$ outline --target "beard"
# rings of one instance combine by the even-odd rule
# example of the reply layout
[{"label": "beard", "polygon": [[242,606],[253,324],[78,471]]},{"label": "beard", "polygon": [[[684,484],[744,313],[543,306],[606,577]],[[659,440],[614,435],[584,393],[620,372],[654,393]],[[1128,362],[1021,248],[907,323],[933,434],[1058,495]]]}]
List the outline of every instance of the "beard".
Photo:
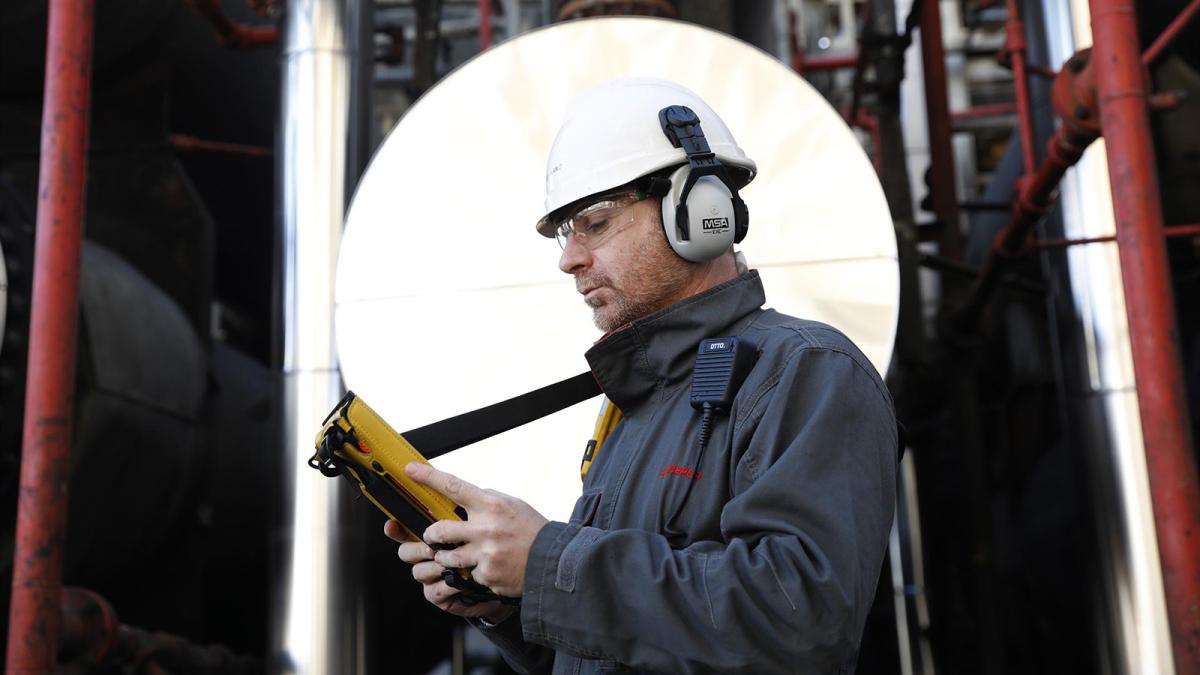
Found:
[{"label": "beard", "polygon": [[620,269],[576,276],[576,290],[604,286],[601,292],[585,301],[593,310],[593,321],[601,331],[608,333],[664,308],[678,300],[692,274],[694,265],[676,255],[670,248],[660,227],[649,230],[629,245]]}]

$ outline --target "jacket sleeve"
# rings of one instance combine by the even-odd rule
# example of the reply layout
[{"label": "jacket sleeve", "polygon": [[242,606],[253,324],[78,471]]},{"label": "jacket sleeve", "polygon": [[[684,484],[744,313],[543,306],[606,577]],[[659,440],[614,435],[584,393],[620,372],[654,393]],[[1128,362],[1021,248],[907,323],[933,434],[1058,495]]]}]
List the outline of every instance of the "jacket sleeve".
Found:
[{"label": "jacket sleeve", "polygon": [[478,619],[468,619],[468,623],[475,627],[497,647],[505,661],[520,675],[541,675],[551,673],[554,659],[554,652],[547,647],[527,642],[523,639],[519,610],[499,623],[490,625]]},{"label": "jacket sleeve", "polygon": [[722,541],[698,542],[684,549],[672,549],[662,534],[632,529],[610,530],[551,522],[537,535],[527,565],[521,617],[525,639],[586,658],[610,659],[635,668],[677,673],[707,671],[758,673],[828,672],[852,664],[881,569],[894,510],[897,433],[890,398],[876,375],[846,351],[808,346],[797,348],[749,398],[733,422],[733,448],[741,454],[734,468],[730,500],[721,508]]}]

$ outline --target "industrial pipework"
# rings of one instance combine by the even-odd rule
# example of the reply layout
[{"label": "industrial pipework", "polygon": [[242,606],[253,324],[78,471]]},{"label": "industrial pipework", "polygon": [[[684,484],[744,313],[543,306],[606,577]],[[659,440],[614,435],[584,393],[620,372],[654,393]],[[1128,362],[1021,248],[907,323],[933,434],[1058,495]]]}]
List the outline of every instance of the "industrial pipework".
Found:
[{"label": "industrial pipework", "polygon": [[[1120,259],[1140,416],[1176,671],[1182,675],[1200,674],[1200,564],[1200,494],[1187,408],[1173,296],[1149,116],[1152,100],[1146,66],[1160,54],[1200,10],[1200,0],[1194,0],[1144,53],[1140,52],[1135,8],[1131,0],[1090,0],[1094,47],[1075,54],[1055,77],[1053,104],[1063,122],[1048,144],[1046,161],[1036,166],[1032,151],[1032,127],[1024,62],[1023,30],[1015,0],[1008,0],[1009,26],[1006,50],[1013,66],[1025,172],[1018,183],[1011,224],[998,233],[991,253],[955,316],[956,329],[971,331],[1002,275],[1015,259],[1034,248],[1029,235],[1048,209],[1065,172],[1077,163],[1095,138],[1105,137]],[[942,184],[934,180],[934,201]],[[1169,97],[1159,100],[1169,106]]]},{"label": "industrial pipework", "polygon": [[26,396],[7,655],[7,674],[54,672],[60,624],[60,597],[66,520],[74,387],[82,228],[86,176],[94,11],[94,0],[50,0],[44,97]]},{"label": "industrial pipework", "polygon": [[1134,0],[1091,0],[1094,70],[1102,133],[1108,149],[1108,162],[1139,405],[1163,574],[1163,580],[1177,675],[1200,675],[1200,494],[1188,413],[1170,273],[1163,228],[1163,219],[1148,108],[1149,77],[1140,53]]}]

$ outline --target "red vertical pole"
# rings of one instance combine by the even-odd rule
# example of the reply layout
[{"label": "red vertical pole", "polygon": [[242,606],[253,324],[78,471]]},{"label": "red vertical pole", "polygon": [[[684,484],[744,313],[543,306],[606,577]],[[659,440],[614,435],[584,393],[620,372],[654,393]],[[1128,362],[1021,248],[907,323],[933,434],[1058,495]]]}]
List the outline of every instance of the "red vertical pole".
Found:
[{"label": "red vertical pole", "polygon": [[1023,176],[1028,177],[1036,171],[1037,166],[1034,148],[1034,137],[1031,111],[1029,104],[1029,93],[1025,59],[1026,45],[1024,25],[1020,15],[1018,0],[1007,0],[1006,43],[1005,49],[1009,53],[1013,75],[1016,106],[1019,119],[1019,135],[1023,159]]},{"label": "red vertical pole", "polygon": [[1149,78],[1140,55],[1134,0],[1091,0],[1094,71],[1100,109],[1101,126],[1107,149],[1118,245],[1132,346],[1137,391],[1176,670],[1177,675],[1200,675],[1200,500],[1175,319],[1173,297],[1147,102]]},{"label": "red vertical pole", "polygon": [[60,595],[75,365],[81,230],[83,217],[94,0],[50,0],[33,283],[22,455],[6,665],[8,675],[54,672],[60,619]]},{"label": "red vertical pole", "polygon": [[480,51],[488,49],[491,43],[491,0],[479,0],[478,6],[479,10],[480,25],[479,29],[480,35]]},{"label": "red vertical pole", "polygon": [[939,251],[941,255],[957,259],[961,253],[954,160],[951,140],[952,126],[947,97],[947,83],[939,0],[916,0],[921,2],[921,44],[931,161],[930,172],[930,186],[933,209],[940,224]]}]

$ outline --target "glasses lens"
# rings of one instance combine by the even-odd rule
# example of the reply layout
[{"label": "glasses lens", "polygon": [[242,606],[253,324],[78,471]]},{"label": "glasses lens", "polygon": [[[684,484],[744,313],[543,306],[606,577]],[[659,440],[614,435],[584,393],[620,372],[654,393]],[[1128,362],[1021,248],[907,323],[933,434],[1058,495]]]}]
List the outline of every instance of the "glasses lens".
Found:
[{"label": "glasses lens", "polygon": [[556,237],[560,246],[565,249],[567,238],[572,236],[580,244],[590,249],[598,247],[615,231],[622,229],[628,219],[621,219],[625,208],[642,198],[641,193],[627,193],[621,195],[609,196],[587,204],[575,211],[559,223],[556,229]]}]

